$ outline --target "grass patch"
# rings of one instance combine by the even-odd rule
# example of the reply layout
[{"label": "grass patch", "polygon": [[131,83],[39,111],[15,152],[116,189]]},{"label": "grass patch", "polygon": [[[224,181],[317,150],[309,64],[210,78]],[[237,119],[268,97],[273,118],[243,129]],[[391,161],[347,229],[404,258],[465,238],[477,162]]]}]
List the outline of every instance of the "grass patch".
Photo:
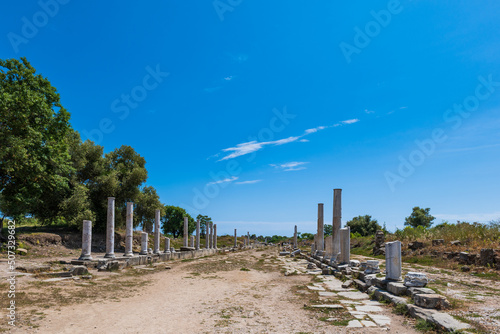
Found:
[{"label": "grass patch", "polygon": [[239,269],[241,270],[239,271],[250,271],[250,269],[243,267]]}]

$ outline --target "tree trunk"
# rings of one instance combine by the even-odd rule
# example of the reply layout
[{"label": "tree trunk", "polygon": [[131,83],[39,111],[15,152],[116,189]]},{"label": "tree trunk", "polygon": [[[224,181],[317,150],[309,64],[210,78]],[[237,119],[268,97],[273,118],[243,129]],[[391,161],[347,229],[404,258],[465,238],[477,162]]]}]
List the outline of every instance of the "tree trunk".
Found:
[{"label": "tree trunk", "polygon": [[1,218],[0,223],[0,235],[3,235],[3,224],[5,216],[5,215]]}]

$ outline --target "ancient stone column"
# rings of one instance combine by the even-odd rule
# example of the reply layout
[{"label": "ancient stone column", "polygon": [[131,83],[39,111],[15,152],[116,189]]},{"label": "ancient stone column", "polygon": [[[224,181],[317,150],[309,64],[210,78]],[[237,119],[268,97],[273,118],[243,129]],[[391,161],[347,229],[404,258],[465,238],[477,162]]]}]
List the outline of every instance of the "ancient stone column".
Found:
[{"label": "ancient stone column", "polygon": [[148,253],[148,234],[149,233],[143,232],[141,234],[141,250],[139,254],[140,255],[147,255]]},{"label": "ancient stone column", "polygon": [[209,249],[210,245],[209,238],[209,224],[207,223],[205,227],[205,248],[208,249]]},{"label": "ancient stone column", "polygon": [[322,203],[318,203],[318,211],[317,232],[317,241],[316,250],[320,251],[324,251],[324,204]]},{"label": "ancient stone column", "polygon": [[183,245],[184,247],[188,247],[188,217],[184,217],[184,236]]},{"label": "ancient stone column", "polygon": [[191,235],[190,238],[190,247],[193,248],[194,248],[195,240],[195,236]]},{"label": "ancient stone column", "polygon": [[332,252],[331,261],[335,260],[340,252],[340,238],[341,216],[341,195],[342,189],[334,189],[333,208],[332,231]]},{"label": "ancient stone column", "polygon": [[126,227],[125,248],[125,252],[124,256],[127,257],[132,257],[133,255],[133,203],[131,202],[127,202],[126,211]]},{"label": "ancient stone column", "polygon": [[83,220],[82,237],[82,252],[80,258],[79,256],[79,260],[92,260],[91,253],[92,231],[92,222],[89,220]]},{"label": "ancient stone column", "polygon": [[108,197],[107,223],[106,240],[106,251],[105,258],[115,258],[114,249],[114,238],[115,216],[115,197]]},{"label": "ancient stone column", "polygon": [[346,227],[348,228],[344,228],[340,229],[340,255],[338,261],[338,263],[346,264],[347,263],[348,264],[350,260],[350,227]]},{"label": "ancient stone column", "polygon": [[209,243],[209,249],[212,249],[213,247],[213,224],[211,221],[209,224],[209,240],[208,245]]},{"label": "ancient stone column", "polygon": [[389,242],[385,244],[386,268],[386,279],[401,281],[402,270],[401,251],[401,241],[395,241],[393,242]]},{"label": "ancient stone column", "polygon": [[160,235],[161,237],[160,228],[160,210],[158,209],[156,210],[155,211],[155,224],[154,229],[155,227],[154,238],[154,248],[153,253],[156,254],[160,254]]},{"label": "ancient stone column", "polygon": [[196,222],[196,243],[195,247],[197,251],[198,250],[200,249],[200,222],[199,218]]},{"label": "ancient stone column", "polygon": [[214,247],[212,248],[217,249],[217,224],[214,224],[213,237],[213,243]]},{"label": "ancient stone column", "polygon": [[294,230],[294,237],[293,244],[294,242],[293,246],[294,248],[298,248],[297,233],[297,225],[295,225]]},{"label": "ancient stone column", "polygon": [[237,229],[234,229],[234,248],[237,248]]},{"label": "ancient stone column", "polygon": [[165,249],[164,253],[171,253],[170,248],[170,238],[166,237],[165,238]]}]

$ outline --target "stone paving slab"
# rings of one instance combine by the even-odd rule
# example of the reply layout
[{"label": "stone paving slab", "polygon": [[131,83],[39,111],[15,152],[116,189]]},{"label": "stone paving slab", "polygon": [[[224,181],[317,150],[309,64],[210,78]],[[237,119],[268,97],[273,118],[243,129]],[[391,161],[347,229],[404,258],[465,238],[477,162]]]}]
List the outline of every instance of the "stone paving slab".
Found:
[{"label": "stone paving slab", "polygon": [[367,299],[371,298],[366,294],[358,291],[348,291],[346,292],[338,292],[338,295],[342,296],[342,297],[355,300],[360,300]]},{"label": "stone paving slab", "polygon": [[339,304],[321,304],[319,305],[310,305],[310,307],[315,308],[320,308],[337,309],[342,309],[345,307]]},{"label": "stone paving slab", "polygon": [[353,320],[349,321],[349,322],[347,326],[347,328],[362,328],[363,326],[359,320]]},{"label": "stone paving slab", "polygon": [[382,308],[378,306],[368,305],[358,305],[360,306],[355,306],[355,308],[357,311],[368,312],[382,312],[383,310]]},{"label": "stone paving slab", "polygon": [[374,314],[368,314],[368,315],[377,325],[382,327],[384,326],[388,326],[390,323],[390,318],[386,316],[382,315]]}]

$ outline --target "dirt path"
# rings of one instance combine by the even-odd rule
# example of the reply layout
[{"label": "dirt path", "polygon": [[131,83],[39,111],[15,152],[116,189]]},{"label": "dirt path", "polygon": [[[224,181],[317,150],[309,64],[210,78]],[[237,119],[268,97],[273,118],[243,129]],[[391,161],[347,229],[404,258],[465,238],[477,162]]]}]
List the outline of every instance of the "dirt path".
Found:
[{"label": "dirt path", "polygon": [[[140,287],[138,292],[129,297],[122,298],[120,291],[103,292],[107,297],[101,302],[74,304],[45,310],[45,318],[35,324],[39,327],[29,330],[35,333],[375,333],[386,332],[390,328],[390,333],[416,333],[406,319],[391,313],[391,308],[382,305],[380,315],[390,318],[390,325],[368,328],[348,328],[343,324],[325,321],[321,311],[313,311],[303,308],[313,300],[318,301],[318,292],[306,288],[312,283],[313,275],[300,275],[284,276],[280,269],[284,264],[282,259],[277,259],[277,249],[269,249],[264,251],[255,250],[209,257],[187,262],[177,262],[172,264],[172,269],[140,277],[139,286],[141,281],[150,280],[150,284]],[[27,332],[23,329],[16,329],[14,333]],[[63,281],[56,284],[68,284]]]}]

